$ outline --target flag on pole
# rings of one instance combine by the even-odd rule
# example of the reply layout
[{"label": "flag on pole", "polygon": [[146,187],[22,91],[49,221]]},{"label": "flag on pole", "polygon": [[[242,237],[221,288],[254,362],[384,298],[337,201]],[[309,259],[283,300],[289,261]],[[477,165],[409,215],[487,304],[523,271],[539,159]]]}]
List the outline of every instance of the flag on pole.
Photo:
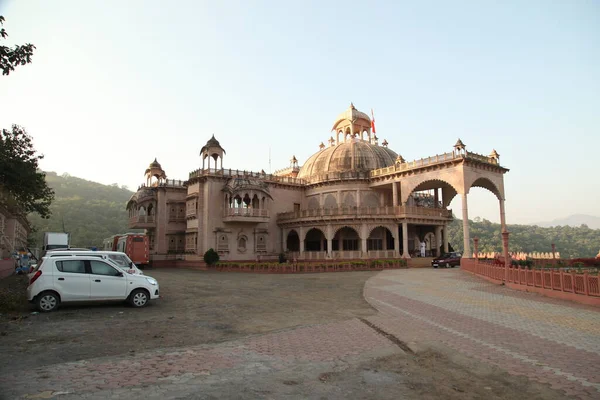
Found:
[{"label": "flag on pole", "polygon": [[373,111],[373,109],[371,109],[372,116],[371,123],[372,133],[376,133],[375,123],[375,119]]}]

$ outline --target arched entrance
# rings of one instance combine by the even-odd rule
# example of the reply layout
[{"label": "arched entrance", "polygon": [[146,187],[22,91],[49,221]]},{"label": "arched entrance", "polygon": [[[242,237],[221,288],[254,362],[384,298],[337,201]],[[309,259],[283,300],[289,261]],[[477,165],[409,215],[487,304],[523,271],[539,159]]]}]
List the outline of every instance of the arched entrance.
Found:
[{"label": "arched entrance", "polygon": [[367,240],[367,251],[388,250],[394,250],[394,239],[390,230],[383,226],[379,226],[372,230]]},{"label": "arched entrance", "polygon": [[291,230],[288,234],[287,236],[286,243],[286,249],[291,252],[299,252],[300,250],[300,239],[298,234],[295,230]]},{"label": "arched entrance", "polygon": [[345,226],[337,231],[333,238],[332,245],[332,250],[337,251],[361,251],[360,241],[360,237],[358,233],[355,229]]},{"label": "arched entrance", "polygon": [[316,228],[312,228],[306,233],[305,240],[305,251],[315,251],[319,252],[322,251],[326,251],[327,241],[324,234],[320,229]]}]

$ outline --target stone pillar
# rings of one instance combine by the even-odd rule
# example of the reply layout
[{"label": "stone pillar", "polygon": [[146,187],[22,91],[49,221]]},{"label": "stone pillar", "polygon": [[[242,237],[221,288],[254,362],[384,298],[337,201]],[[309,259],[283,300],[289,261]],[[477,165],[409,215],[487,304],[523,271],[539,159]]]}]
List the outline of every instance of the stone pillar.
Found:
[{"label": "stone pillar", "polygon": [[356,191],[356,205],[357,207],[361,207],[360,196],[360,191],[358,188]]},{"label": "stone pillar", "polygon": [[502,234],[503,250],[503,254],[505,261],[505,282],[508,282],[508,268],[510,267],[511,263],[509,252],[509,232],[507,231],[503,231]]},{"label": "stone pillar", "polygon": [[300,227],[299,229],[300,249],[300,259],[303,259],[305,248],[305,240],[304,242],[305,236],[304,227]]},{"label": "stone pillar", "polygon": [[437,208],[438,206],[438,188],[434,189],[434,207]]},{"label": "stone pillar", "polygon": [[505,209],[504,201],[505,200],[501,199],[499,200],[500,210],[500,214],[501,232],[507,231],[506,230]]},{"label": "stone pillar", "polygon": [[222,171],[223,168],[223,158],[221,155],[220,160],[220,167]]},{"label": "stone pillar", "polygon": [[326,228],[327,236],[327,254],[328,258],[331,258],[332,256],[332,228],[331,224],[327,224]]},{"label": "stone pillar", "polygon": [[441,234],[442,230],[442,226],[436,226],[435,229],[435,254],[437,257],[441,256],[440,251],[440,245],[442,241],[440,240],[442,235]]},{"label": "stone pillar", "polygon": [[394,257],[396,258],[400,256],[399,250],[400,246],[399,241],[399,236],[397,232],[397,226],[395,226],[396,230],[394,237]]},{"label": "stone pillar", "polygon": [[340,208],[343,206],[342,201],[342,197],[341,190],[338,190],[337,193],[337,207]]},{"label": "stone pillar", "polygon": [[394,206],[394,207],[398,205],[398,197],[397,184],[396,182],[392,182],[392,189],[393,199],[392,206]]},{"label": "stone pillar", "polygon": [[463,242],[464,248],[463,253],[463,257],[468,258],[472,257],[471,256],[470,244],[469,223],[468,218],[468,214],[467,193],[461,195],[462,197],[462,206],[463,228]]},{"label": "stone pillar", "polygon": [[408,223],[403,221],[402,225],[403,245],[403,253],[402,257],[405,258],[410,258],[409,252],[408,249]]},{"label": "stone pillar", "polygon": [[474,245],[474,258],[478,260],[479,256],[478,255],[478,249],[479,237],[478,239],[477,237],[473,239]]},{"label": "stone pillar", "polygon": [[361,247],[362,257],[364,258],[368,258],[367,243],[368,233],[366,224],[361,224],[360,235],[361,243]]},{"label": "stone pillar", "polygon": [[444,253],[448,253],[449,252],[448,237],[448,225],[444,225],[443,230],[443,249]]}]

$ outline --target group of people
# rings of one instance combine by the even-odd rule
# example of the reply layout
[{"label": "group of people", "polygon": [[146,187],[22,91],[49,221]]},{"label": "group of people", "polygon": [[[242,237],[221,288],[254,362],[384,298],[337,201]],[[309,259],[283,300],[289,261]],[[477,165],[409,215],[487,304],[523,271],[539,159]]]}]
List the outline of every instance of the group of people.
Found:
[{"label": "group of people", "polygon": [[27,252],[22,252],[20,253],[16,253],[14,254],[15,260],[15,273],[18,274],[25,274],[30,272],[30,267],[31,253]]}]

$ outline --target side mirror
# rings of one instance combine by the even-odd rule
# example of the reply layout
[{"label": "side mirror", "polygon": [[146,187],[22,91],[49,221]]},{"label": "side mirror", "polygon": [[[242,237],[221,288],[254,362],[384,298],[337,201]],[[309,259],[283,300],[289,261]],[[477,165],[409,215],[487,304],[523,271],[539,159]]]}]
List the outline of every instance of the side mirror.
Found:
[{"label": "side mirror", "polygon": [[133,266],[133,261],[129,262],[129,267],[132,268]]},{"label": "side mirror", "polygon": [[125,275],[121,272],[117,272],[119,273],[115,276],[122,277]]}]

